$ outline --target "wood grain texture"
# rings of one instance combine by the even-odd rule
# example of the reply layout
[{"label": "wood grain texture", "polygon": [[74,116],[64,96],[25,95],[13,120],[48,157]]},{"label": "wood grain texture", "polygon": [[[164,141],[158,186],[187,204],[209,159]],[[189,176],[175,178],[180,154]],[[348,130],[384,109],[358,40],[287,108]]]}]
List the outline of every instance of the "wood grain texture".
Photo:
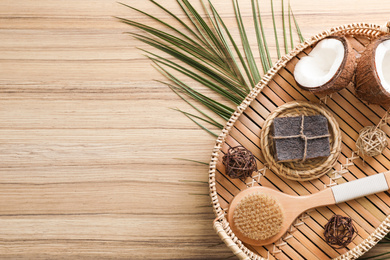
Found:
[{"label": "wood grain texture", "polygon": [[[169,108],[190,109],[164,86],[156,81],[164,79],[136,47],[151,49],[122,32],[135,30],[116,21],[112,16],[129,17],[144,22],[148,20],[113,1],[101,0],[69,1],[39,0],[1,0],[0,6],[0,259],[223,259],[233,255],[212,230],[213,213],[208,195],[207,167],[174,158],[186,158],[208,162],[215,140],[183,116]],[[365,22],[383,24],[389,19],[390,2],[382,0],[364,1],[354,0],[334,0],[309,3],[303,0],[292,0],[291,4],[304,36],[308,37],[330,27],[353,22]],[[238,37],[231,4],[223,0],[212,0],[233,31],[234,36]],[[148,11],[169,21],[168,17],[162,14],[147,1],[126,0],[126,3]],[[272,24],[268,1],[263,1],[262,12],[266,33],[272,39]],[[180,9],[173,0],[166,0],[163,5],[181,17]],[[250,0],[241,0],[243,15],[250,22]],[[366,256],[389,251],[389,247],[383,244],[372,249]],[[275,50],[275,44],[269,40],[270,48]],[[276,16],[280,19],[280,10],[277,6]],[[249,40],[256,39],[254,33]]]}]

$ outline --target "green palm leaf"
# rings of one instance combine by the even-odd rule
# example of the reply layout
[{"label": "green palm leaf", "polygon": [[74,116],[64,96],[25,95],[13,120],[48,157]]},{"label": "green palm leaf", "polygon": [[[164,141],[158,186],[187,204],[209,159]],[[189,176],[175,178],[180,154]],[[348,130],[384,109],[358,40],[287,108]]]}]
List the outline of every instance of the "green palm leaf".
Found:
[{"label": "green palm leaf", "polygon": [[250,79],[255,83],[253,85],[260,81],[261,79],[253,54],[250,47],[250,43],[249,43],[244,25],[241,15],[239,6],[237,0],[233,0],[234,11],[235,13],[236,19],[240,34],[243,48],[246,56],[246,60],[249,67],[250,69],[251,75]]},{"label": "green palm leaf", "polygon": [[[211,134],[216,135],[202,124],[207,124],[213,127],[222,128],[223,124],[216,121],[213,117],[217,116],[224,120],[228,120],[235,109],[261,79],[260,67],[264,74],[272,67],[272,58],[264,31],[264,25],[261,17],[259,0],[251,0],[252,12],[259,56],[259,61],[255,57],[248,37],[247,26],[241,14],[238,0],[232,0],[232,4],[240,37],[235,39],[210,0],[199,0],[204,10],[198,10],[187,0],[176,0],[183,13],[182,18],[171,12],[162,5],[153,0],[148,1],[175,21],[175,26],[164,21],[159,18],[137,8],[121,3],[124,6],[148,18],[151,22],[158,23],[161,29],[157,29],[153,26],[135,21],[135,20],[116,17],[122,22],[139,29],[142,33],[129,33],[130,35],[164,53],[168,54],[169,58],[147,50],[143,50],[152,62],[157,70],[167,78],[170,82],[160,82],[166,85],[182,99],[193,107],[196,114],[176,109],[181,113]],[[288,6],[287,19],[282,1],[282,10],[281,14],[283,27],[284,47],[286,54],[288,50],[288,45],[285,19],[289,20],[290,45],[293,46],[292,20],[293,19],[297,34],[301,42],[303,38],[295,18],[292,13],[290,3]],[[210,89],[221,97],[221,101],[216,101],[192,87],[184,79],[200,84]],[[277,57],[280,57],[280,50],[277,32],[275,11],[271,0],[271,9],[275,41],[277,49]]]},{"label": "green palm leaf", "polygon": [[281,1],[282,7],[282,17],[283,31],[284,45],[285,49],[285,53],[287,54],[289,50],[288,47],[288,42],[286,29],[285,20],[284,3],[284,1],[283,0]]},{"label": "green palm leaf", "polygon": [[288,15],[289,31],[290,37],[291,47],[293,50],[294,46],[294,42],[292,30],[291,14],[292,10],[291,12],[291,6],[289,1],[288,6]]},{"label": "green palm leaf", "polygon": [[273,25],[275,39],[277,54],[279,60],[281,57],[280,48],[278,39],[277,28],[275,18],[273,3],[273,0],[271,0],[271,9]]},{"label": "green palm leaf", "polygon": [[291,14],[294,21],[294,25],[295,24],[298,36],[299,36],[300,42],[304,42],[304,39],[300,30],[299,26],[295,17],[291,8]]},{"label": "green palm leaf", "polygon": [[[245,59],[237,45],[234,39],[227,28],[227,27],[218,13],[212,5],[209,0],[210,7],[213,13],[215,22],[215,27],[226,49],[229,54],[229,58],[225,61],[230,62],[236,66],[238,74],[243,80],[244,86],[248,93],[255,83],[250,76],[250,70],[245,61]],[[249,85],[245,80],[245,76],[249,79]],[[240,67],[242,67],[245,72],[245,74],[242,73]],[[235,58],[235,54],[237,55],[238,61]],[[230,46],[231,43],[232,49]]]},{"label": "green palm leaf", "polygon": [[260,56],[264,55],[265,65],[263,65],[264,73],[265,73],[272,67],[272,63],[271,54],[270,54],[266,39],[262,21],[261,17],[259,1],[257,0],[256,1],[256,5],[255,7],[254,0],[252,0],[252,11],[255,25],[255,29],[257,37],[260,54]]}]

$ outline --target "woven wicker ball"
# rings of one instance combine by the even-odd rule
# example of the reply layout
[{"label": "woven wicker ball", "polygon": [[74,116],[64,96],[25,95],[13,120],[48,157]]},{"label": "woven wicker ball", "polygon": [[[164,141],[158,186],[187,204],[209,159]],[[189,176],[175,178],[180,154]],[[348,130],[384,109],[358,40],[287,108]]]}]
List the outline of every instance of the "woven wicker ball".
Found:
[{"label": "woven wicker ball", "polygon": [[226,155],[223,156],[223,163],[225,166],[227,175],[232,178],[243,178],[250,177],[253,172],[257,170],[257,164],[254,156],[249,150],[242,146],[237,146],[229,149]]},{"label": "woven wicker ball", "polygon": [[334,215],[328,222],[325,226],[324,235],[326,242],[334,248],[338,249],[346,247],[357,235],[357,230],[354,225],[351,218],[338,215]]},{"label": "woven wicker ball", "polygon": [[365,127],[360,131],[359,136],[356,142],[356,144],[359,154],[365,155],[368,156],[375,156],[381,154],[383,150],[387,147],[388,144],[385,132],[375,126],[369,126]]}]

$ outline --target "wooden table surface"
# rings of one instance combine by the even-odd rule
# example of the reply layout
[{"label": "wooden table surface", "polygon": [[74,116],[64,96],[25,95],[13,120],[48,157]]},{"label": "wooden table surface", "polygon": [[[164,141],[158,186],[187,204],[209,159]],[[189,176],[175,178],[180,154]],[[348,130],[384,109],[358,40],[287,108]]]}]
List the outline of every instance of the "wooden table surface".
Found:
[{"label": "wooden table surface", "polygon": [[[116,1],[102,0],[66,1],[44,0],[0,0],[0,259],[225,259],[232,256],[231,251],[222,243],[211,226],[214,216],[208,194],[208,166],[175,159],[182,158],[208,162],[215,139],[200,129],[185,117],[171,108],[190,109],[164,85],[154,80],[165,80],[136,47],[152,49],[122,32],[136,30],[118,22],[113,16],[132,18],[141,22],[148,22],[146,18],[120,5]],[[353,22],[365,22],[383,24],[390,18],[390,0],[340,0],[318,1],[291,0],[291,4],[304,36],[308,37],[330,27]],[[224,0],[212,0],[218,11],[234,26],[231,2]],[[156,15],[162,15],[149,1],[123,0],[128,4],[141,8]],[[261,0],[266,34],[272,36],[269,2]],[[251,13],[249,0],[240,0],[244,17],[249,20]],[[163,5],[181,16],[180,9],[174,0],[165,0]],[[389,251],[389,247],[383,244],[375,247],[366,255],[371,255]],[[276,15],[280,23],[280,1],[275,1]]]}]

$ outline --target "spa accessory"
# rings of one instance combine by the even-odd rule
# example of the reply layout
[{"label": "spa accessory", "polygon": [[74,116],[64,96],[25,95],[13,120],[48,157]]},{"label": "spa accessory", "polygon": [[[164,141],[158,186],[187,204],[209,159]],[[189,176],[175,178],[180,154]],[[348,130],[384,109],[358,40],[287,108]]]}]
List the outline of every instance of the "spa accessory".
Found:
[{"label": "spa accessory", "polygon": [[[227,218],[231,228],[238,238],[242,241],[251,245],[258,246],[270,244],[275,242],[283,236],[296,218],[304,212],[310,209],[339,203],[381,192],[388,190],[390,185],[390,171],[378,174],[334,186],[313,194],[305,196],[294,196],[283,193],[273,189],[261,186],[249,188],[237,194],[231,202],[229,208]],[[271,231],[279,230],[279,232],[267,232],[263,239],[253,239],[252,233],[258,233],[254,228],[252,232],[248,229],[242,232],[237,224],[242,222],[241,217],[244,218],[246,223],[252,222],[251,226],[257,226],[264,225],[272,220],[280,223],[280,227],[273,227]],[[280,215],[269,215],[268,218],[266,214],[258,213],[265,209],[270,205],[262,199],[250,200],[247,198],[256,194],[254,198],[267,196],[268,201],[274,201],[272,212],[276,212],[275,205],[279,205],[283,214],[282,222]],[[253,208],[252,214],[241,214],[240,208]]]},{"label": "spa accessory", "polygon": [[[341,133],[337,122],[330,111],[323,106],[318,104],[304,101],[291,101],[293,102],[286,103],[274,110],[267,118],[263,125],[260,135],[260,144],[262,153],[270,169],[280,176],[293,180],[297,180],[302,181],[315,179],[329,172],[337,161],[341,150],[342,141],[341,140]],[[327,125],[329,135],[328,140],[330,149],[329,156],[312,159],[307,159],[303,161],[280,162],[275,159],[275,148],[273,134],[273,127],[276,118],[286,117],[303,116],[312,116],[315,115],[320,115],[326,118],[328,126]]]},{"label": "spa accessory", "polygon": [[243,178],[250,177],[253,172],[257,170],[257,164],[254,155],[247,149],[242,146],[238,146],[229,148],[227,154],[223,156],[223,163],[226,169],[226,174],[231,178]]},{"label": "spa accessory", "polygon": [[334,215],[328,222],[325,226],[324,231],[324,235],[326,242],[334,248],[337,249],[345,248],[349,244],[353,241],[352,240],[356,237],[358,233],[355,227],[351,218],[339,215]]},{"label": "spa accessory", "polygon": [[273,124],[273,132],[272,136],[274,143],[275,158],[277,162],[299,161],[304,162],[307,160],[322,157],[328,157],[330,154],[330,148],[329,139],[330,135],[328,129],[328,119],[322,115],[317,115],[307,116],[301,115],[296,117],[285,117],[275,118]]},{"label": "spa accessory", "polygon": [[387,146],[388,145],[387,140],[386,133],[384,132],[376,126],[369,126],[365,127],[360,131],[359,136],[356,142],[356,144],[358,151],[359,155],[372,156],[376,156],[382,153],[382,152]]}]

